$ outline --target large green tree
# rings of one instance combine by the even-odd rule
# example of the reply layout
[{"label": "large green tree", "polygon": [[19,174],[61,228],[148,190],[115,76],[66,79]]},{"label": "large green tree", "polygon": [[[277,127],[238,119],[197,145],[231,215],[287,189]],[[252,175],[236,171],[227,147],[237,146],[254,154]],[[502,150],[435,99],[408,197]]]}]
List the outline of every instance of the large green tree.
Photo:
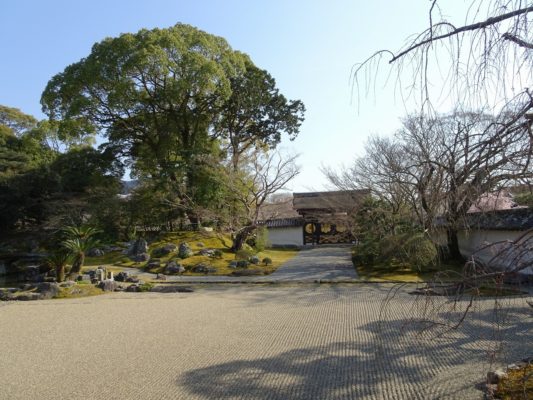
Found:
[{"label": "large green tree", "polygon": [[233,50],[224,39],[206,33],[188,25],[178,24],[168,29],[142,30],[134,34],[124,34],[116,38],[110,38],[94,45],[89,56],[70,66],[50,80],[42,96],[43,111],[52,119],[59,122],[59,134],[66,136],[83,136],[102,133],[109,139],[109,147],[130,160],[133,171],[175,182],[183,202],[191,202],[191,190],[194,186],[198,168],[202,168],[202,160],[213,152],[210,128],[219,111],[231,94],[230,78],[245,68],[246,55]]},{"label": "large green tree", "polygon": [[258,69],[245,54],[233,50],[223,38],[211,35],[185,24],[179,24],[167,29],[142,30],[134,34],[124,34],[116,38],[110,38],[94,45],[89,56],[70,66],[50,80],[42,96],[43,110],[58,127],[58,136],[62,138],[84,137],[101,133],[108,139],[107,148],[128,162],[134,175],[144,180],[156,181],[169,190],[172,203],[194,223],[199,222],[205,210],[220,209],[221,193],[225,186],[219,180],[221,163],[229,156],[236,169],[239,156],[253,145],[273,147],[279,142],[282,132],[294,138],[303,118],[304,107],[300,101],[289,101],[276,89],[274,79],[265,71]]},{"label": "large green tree", "polygon": [[274,79],[267,71],[258,68],[250,62],[247,62],[245,70],[230,79],[232,95],[225,103],[215,126],[215,132],[227,142],[231,164],[236,172],[241,156],[254,146],[274,148],[281,140],[281,136],[284,132],[291,140],[295,138],[299,132],[305,110],[304,104],[299,100],[289,100],[279,92]]}]

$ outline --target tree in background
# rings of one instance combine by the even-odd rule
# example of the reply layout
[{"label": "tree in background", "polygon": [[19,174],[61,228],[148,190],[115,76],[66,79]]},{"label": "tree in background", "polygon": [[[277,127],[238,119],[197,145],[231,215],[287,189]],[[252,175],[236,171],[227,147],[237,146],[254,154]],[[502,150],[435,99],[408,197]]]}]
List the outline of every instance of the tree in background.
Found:
[{"label": "tree in background", "polygon": [[533,177],[531,162],[533,151],[528,122],[523,119],[524,112],[530,107],[528,103],[521,112],[513,112],[514,118],[510,120],[506,111],[496,117],[480,113],[466,113],[458,112],[430,117],[424,115],[406,117],[403,126],[392,138],[372,137],[366,145],[366,154],[355,161],[352,167],[339,173],[326,169],[326,175],[332,183],[341,188],[370,188],[375,196],[388,206],[391,216],[406,216],[406,207],[410,210],[411,217],[424,230],[433,230],[437,216],[445,217],[449,252],[452,258],[462,261],[457,234],[463,225],[464,217],[471,207],[482,195]]},{"label": "tree in background", "polygon": [[206,211],[220,208],[220,164],[228,157],[236,163],[241,153],[253,146],[276,146],[283,131],[294,138],[302,121],[303,105],[300,101],[288,101],[276,90],[274,80],[266,72],[256,68],[246,55],[232,49],[224,39],[206,33],[188,25],[179,24],[167,29],[142,30],[135,34],[124,34],[116,38],[110,38],[94,45],[89,56],[70,66],[50,80],[42,96],[43,110],[57,127],[59,136],[81,138],[101,133],[109,140],[105,147],[120,157],[124,157],[135,175],[146,181],[156,181],[169,190],[169,199],[193,224],[198,225]]},{"label": "tree in background", "polygon": [[241,159],[241,163],[246,162],[235,174],[233,168],[229,167],[227,183],[234,200],[240,204],[244,210],[241,219],[240,226],[235,235],[232,246],[232,251],[239,251],[250,235],[254,233],[258,226],[261,208],[272,195],[285,188],[288,182],[298,175],[300,170],[296,163],[297,155],[284,155],[278,151],[265,152],[251,151],[245,159]]},{"label": "tree in background", "polygon": [[275,148],[281,140],[281,135],[285,133],[292,141],[297,135],[302,122],[306,106],[299,100],[287,100],[276,87],[274,78],[266,71],[258,68],[248,61],[245,70],[230,79],[232,93],[224,105],[221,113],[215,124],[214,130],[218,136],[222,138],[227,145],[230,160],[234,171],[238,170],[241,156],[253,148]]},{"label": "tree in background", "polygon": [[[117,38],[110,38],[94,45],[90,55],[51,79],[42,96],[43,110],[49,115],[50,119],[59,123],[59,132],[78,135],[91,135],[101,132],[109,141],[109,147],[122,156],[127,157],[134,171],[158,179],[166,179],[175,183],[175,190],[185,207],[190,200],[196,183],[198,166],[203,158],[210,157],[212,150],[210,128],[221,107],[231,94],[230,77],[244,69],[245,55],[231,49],[224,39],[206,33],[187,25],[179,24],[167,29],[142,30],[135,34],[124,34]],[[188,211],[190,220],[197,220],[191,206]]]}]

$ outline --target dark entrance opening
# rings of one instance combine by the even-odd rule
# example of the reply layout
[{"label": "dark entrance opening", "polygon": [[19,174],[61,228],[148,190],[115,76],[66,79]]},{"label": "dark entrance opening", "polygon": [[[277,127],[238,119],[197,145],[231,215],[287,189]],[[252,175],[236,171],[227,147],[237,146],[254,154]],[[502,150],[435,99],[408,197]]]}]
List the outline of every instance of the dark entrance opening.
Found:
[{"label": "dark entrance opening", "polygon": [[348,228],[343,223],[337,223],[331,224],[329,223],[308,221],[304,224],[303,231],[303,240],[304,244],[341,244],[352,243],[355,239]]}]

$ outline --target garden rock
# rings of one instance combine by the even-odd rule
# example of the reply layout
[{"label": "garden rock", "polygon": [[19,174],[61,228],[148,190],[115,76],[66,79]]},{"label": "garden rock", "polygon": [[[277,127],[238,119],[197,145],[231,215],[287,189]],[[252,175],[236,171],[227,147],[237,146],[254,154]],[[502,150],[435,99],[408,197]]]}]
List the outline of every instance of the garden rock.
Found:
[{"label": "garden rock", "polygon": [[146,268],[148,269],[159,268],[160,266],[160,260],[158,259],[151,259]]},{"label": "garden rock", "polygon": [[138,285],[134,284],[128,286],[125,291],[128,292],[139,292],[141,291]]},{"label": "garden rock", "polygon": [[215,252],[214,249],[206,248],[205,249],[201,249],[198,253],[199,255],[204,256],[213,257],[215,256]]},{"label": "garden rock", "polygon": [[60,287],[58,283],[54,282],[42,282],[44,283],[39,283],[36,288],[36,291],[40,294],[40,298],[45,299],[49,299],[58,295],[60,291]]},{"label": "garden rock", "polygon": [[[25,291],[27,291],[32,289],[36,286],[35,285],[27,283],[24,284],[20,286],[20,290]],[[8,289],[6,290],[16,291],[16,289],[12,288]]]},{"label": "garden rock", "polygon": [[169,243],[162,247],[160,247],[158,248],[153,251],[153,255],[157,257],[159,257],[167,255],[177,250],[177,246],[176,245],[172,243]]},{"label": "garden rock", "polygon": [[205,264],[200,263],[192,268],[192,272],[197,273],[202,273],[206,274],[210,273],[214,273],[216,272],[216,268],[210,266]]},{"label": "garden rock", "polygon": [[229,268],[230,268],[234,269],[238,267],[238,262],[236,261],[231,261],[229,264]]},{"label": "garden rock", "polygon": [[133,259],[136,262],[146,262],[150,260],[150,257],[148,253],[142,253],[134,256]]},{"label": "garden rock", "polygon": [[251,256],[249,260],[252,264],[256,265],[260,263],[260,261],[259,257],[255,256]]},{"label": "garden rock", "polygon": [[139,283],[139,279],[138,278],[134,276],[131,276],[126,278],[125,282],[134,283]]},{"label": "garden rock", "polygon": [[29,281],[39,281],[41,278],[40,274],[40,270],[38,266],[27,266],[24,272],[24,280]]},{"label": "garden rock", "polygon": [[199,248],[205,247],[204,243],[202,242],[198,242],[197,245],[197,247],[201,247]]},{"label": "garden rock", "polygon": [[131,256],[137,256],[141,254],[146,254],[148,251],[148,245],[145,239],[140,238],[132,242],[127,251],[127,254]]},{"label": "garden rock", "polygon": [[166,281],[167,279],[167,277],[163,274],[157,274],[156,277],[157,280],[162,280]]},{"label": "garden rock", "polygon": [[185,268],[174,261],[171,261],[166,265],[165,270],[165,274],[176,274],[176,273],[180,274],[184,272],[185,272]]},{"label": "garden rock", "polygon": [[104,255],[105,254],[104,251],[98,248],[92,248],[88,250],[86,254],[89,257],[100,257]]},{"label": "garden rock", "polygon": [[121,282],[125,282],[126,281],[128,277],[128,273],[126,271],[122,271],[122,272],[117,273],[117,275],[113,278],[117,281]]},{"label": "garden rock", "polygon": [[115,290],[118,286],[117,282],[113,280],[107,279],[102,281],[98,284],[98,288],[102,289],[104,291],[115,291]]},{"label": "garden rock", "polygon": [[32,292],[28,292],[12,298],[13,300],[26,301],[30,301],[44,299],[46,298],[41,295],[43,294]]},{"label": "garden rock", "polygon": [[4,301],[13,300],[13,294],[7,291],[1,290],[0,288],[0,301]]},{"label": "garden rock", "polygon": [[178,252],[178,256],[183,259],[183,258],[187,258],[193,255],[193,252],[189,245],[186,243],[181,243],[179,246]]}]

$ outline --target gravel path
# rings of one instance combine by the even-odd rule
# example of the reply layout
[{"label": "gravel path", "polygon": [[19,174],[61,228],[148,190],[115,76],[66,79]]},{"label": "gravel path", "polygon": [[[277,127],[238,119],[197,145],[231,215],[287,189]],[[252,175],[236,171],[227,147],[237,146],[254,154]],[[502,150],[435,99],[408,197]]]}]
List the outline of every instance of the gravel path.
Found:
[{"label": "gravel path", "polygon": [[306,249],[299,252],[297,256],[285,263],[272,274],[265,278],[274,281],[298,281],[302,282],[319,280],[324,281],[338,281],[357,280],[357,275],[351,259],[350,247],[317,247],[310,249]]},{"label": "gravel path", "polygon": [[[491,311],[495,303],[489,300],[476,303],[472,314],[458,330],[437,338],[432,334],[420,334],[409,321],[414,297],[400,292],[380,316],[389,287],[374,285],[214,285],[201,287],[195,293],[118,293],[83,299],[8,303],[0,305],[0,353],[3,357],[0,372],[0,399],[194,399],[308,400],[317,399],[480,399],[482,394],[473,385],[482,381],[488,365],[487,351],[495,345]],[[499,361],[506,363],[531,353],[532,314],[522,298],[505,302],[504,309],[508,318],[499,331],[508,341]],[[445,299],[432,298],[438,303]]]}]

